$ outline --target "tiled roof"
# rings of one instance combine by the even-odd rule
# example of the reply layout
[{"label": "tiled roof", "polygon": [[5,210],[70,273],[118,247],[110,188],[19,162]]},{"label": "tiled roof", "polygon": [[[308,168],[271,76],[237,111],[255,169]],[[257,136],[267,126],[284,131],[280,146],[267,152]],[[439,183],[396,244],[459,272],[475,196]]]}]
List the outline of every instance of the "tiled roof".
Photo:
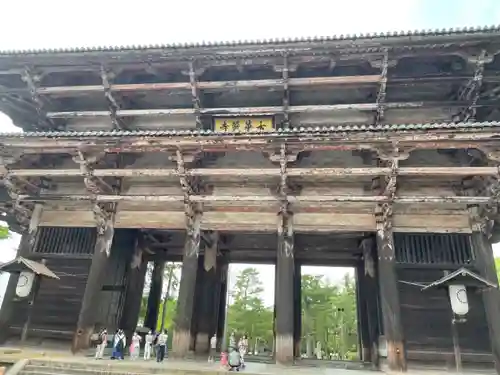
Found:
[{"label": "tiled roof", "polygon": [[102,137],[158,137],[165,136],[170,137],[175,136],[182,137],[197,136],[201,137],[206,136],[246,136],[250,135],[269,136],[288,136],[315,134],[322,134],[352,132],[381,132],[404,131],[441,130],[452,130],[457,129],[468,130],[500,127],[500,122],[495,121],[492,122],[450,123],[399,124],[381,125],[340,125],[309,127],[279,128],[272,132],[218,132],[210,130],[141,130],[87,131],[82,132],[72,131],[58,131],[36,132],[12,133],[0,133],[0,138],[34,138],[38,137],[51,138],[61,138]]},{"label": "tiled roof", "polygon": [[316,43],[355,40],[364,41],[362,40],[384,39],[395,37],[414,37],[437,36],[448,36],[487,33],[496,33],[500,32],[500,25],[487,26],[471,27],[427,30],[399,31],[359,34],[344,34],[332,36],[321,36],[297,38],[292,38],[253,40],[247,40],[216,42],[180,43],[145,45],[100,46],[68,48],[40,49],[10,50],[0,50],[0,55],[44,54],[65,53],[100,52],[113,52],[137,50],[168,49],[183,49],[213,47],[239,47],[278,44],[285,44],[314,42]]}]

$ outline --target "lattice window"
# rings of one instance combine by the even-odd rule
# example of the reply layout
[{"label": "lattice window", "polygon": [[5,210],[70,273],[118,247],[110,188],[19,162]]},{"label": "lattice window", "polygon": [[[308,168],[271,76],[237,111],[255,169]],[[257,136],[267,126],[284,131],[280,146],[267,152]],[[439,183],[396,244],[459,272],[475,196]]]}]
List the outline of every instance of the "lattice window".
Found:
[{"label": "lattice window", "polygon": [[406,264],[442,264],[465,265],[470,264],[474,262],[474,255],[470,243],[469,235],[463,234],[416,234],[396,233],[394,236],[395,244],[396,262]]}]

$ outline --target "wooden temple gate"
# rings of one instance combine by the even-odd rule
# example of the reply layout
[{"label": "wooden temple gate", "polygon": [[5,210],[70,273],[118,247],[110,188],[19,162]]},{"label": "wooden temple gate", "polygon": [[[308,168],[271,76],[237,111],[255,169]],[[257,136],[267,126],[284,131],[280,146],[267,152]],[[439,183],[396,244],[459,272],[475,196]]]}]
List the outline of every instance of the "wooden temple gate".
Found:
[{"label": "wooden temple gate", "polygon": [[[157,319],[162,267],[165,261],[183,261],[173,341],[173,355],[183,357],[191,350],[206,352],[210,335],[222,332],[229,261],[258,261],[276,264],[276,361],[290,364],[300,353],[300,266],[308,264],[346,265],[356,267],[362,360],[388,364],[391,369],[405,370],[409,361],[447,360],[453,351],[446,294],[423,294],[411,284],[434,281],[446,271],[468,266],[497,284],[491,244],[498,239],[497,225],[500,150],[498,113],[500,30],[483,29],[398,35],[219,45],[169,46],[125,49],[1,52],[0,60],[0,108],[27,132],[0,135],[0,146],[3,183],[2,200],[7,220],[24,234],[18,254],[35,259],[44,258],[62,280],[44,284],[31,332],[41,337],[67,337],[75,351],[87,347],[96,326],[121,327],[130,333],[137,325],[147,261],[155,261],[146,325],[153,327]],[[470,296],[471,314],[459,330],[465,361],[500,363],[500,303],[498,289]],[[0,320],[4,337],[17,334],[25,303],[14,299],[16,279],[11,278]]]}]

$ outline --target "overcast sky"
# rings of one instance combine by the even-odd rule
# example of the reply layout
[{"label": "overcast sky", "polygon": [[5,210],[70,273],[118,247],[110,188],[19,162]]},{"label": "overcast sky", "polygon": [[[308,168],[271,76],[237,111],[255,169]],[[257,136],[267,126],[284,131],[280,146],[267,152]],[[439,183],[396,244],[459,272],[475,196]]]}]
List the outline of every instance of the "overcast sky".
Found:
[{"label": "overcast sky", "polygon": [[[235,40],[344,34],[422,29],[428,29],[500,24],[500,0],[351,0],[345,1],[311,0],[300,2],[277,0],[230,1],[224,0],[161,1],[147,0],[126,2],[122,0],[87,0],[83,2],[52,0],[23,0],[11,1],[2,1],[2,19],[0,23],[0,50],[86,46],[128,45],[207,41]],[[13,257],[19,238],[15,237],[0,244],[0,261],[5,261]],[[274,269],[260,266],[267,289],[266,303],[273,302]],[[345,270],[316,269],[305,272],[328,275],[331,279],[341,278]],[[0,116],[0,132],[16,130],[7,118]],[[235,272],[243,266],[234,265],[231,270]]]}]

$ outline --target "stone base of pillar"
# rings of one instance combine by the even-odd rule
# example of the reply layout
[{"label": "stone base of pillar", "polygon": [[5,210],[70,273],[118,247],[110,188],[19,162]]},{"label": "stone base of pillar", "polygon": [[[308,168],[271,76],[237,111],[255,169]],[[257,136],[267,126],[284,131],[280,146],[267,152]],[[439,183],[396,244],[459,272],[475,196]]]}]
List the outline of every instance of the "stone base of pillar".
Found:
[{"label": "stone base of pillar", "polygon": [[195,352],[197,354],[208,354],[209,350],[209,341],[210,339],[208,334],[206,333],[199,333],[196,335]]},{"label": "stone base of pillar", "polygon": [[189,330],[184,330],[176,329],[173,334],[172,347],[172,357],[177,358],[182,358],[187,356],[189,352],[191,339],[191,334]]},{"label": "stone base of pillar", "polygon": [[293,364],[294,360],[294,339],[292,334],[285,335],[277,335],[276,338],[275,355],[276,359],[276,363],[282,365],[289,365]]}]

